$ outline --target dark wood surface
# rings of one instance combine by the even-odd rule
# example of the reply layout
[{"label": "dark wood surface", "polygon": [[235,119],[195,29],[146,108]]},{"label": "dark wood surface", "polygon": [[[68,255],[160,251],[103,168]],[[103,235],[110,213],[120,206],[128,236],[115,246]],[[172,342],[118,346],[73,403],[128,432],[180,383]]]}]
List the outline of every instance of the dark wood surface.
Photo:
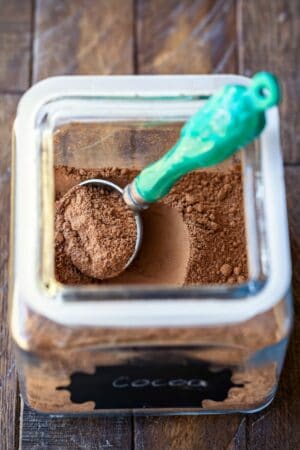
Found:
[{"label": "dark wood surface", "polygon": [[138,73],[161,74],[177,73],[181,74],[188,73],[233,73],[237,71],[237,39],[236,16],[236,0],[187,0],[183,1],[171,0],[145,0],[136,2],[136,15],[135,20],[137,32],[136,37],[137,62],[136,67]]},{"label": "dark wood surface", "polygon": [[31,40],[32,10],[33,6],[30,1],[10,0],[11,1],[0,0],[0,91],[7,93],[14,93],[25,90],[29,87],[30,83],[31,49]]},{"label": "dark wood surface", "polygon": [[65,450],[86,449],[91,450],[106,449],[131,450],[132,446],[132,435],[131,418],[121,417],[106,417],[66,418],[62,419],[57,417],[42,416],[31,410],[25,408],[23,412],[23,423],[20,432],[20,448],[23,450],[42,449]]},{"label": "dark wood surface", "polygon": [[286,163],[300,164],[300,138],[299,134],[300,126],[299,104],[300,92],[300,62],[299,53],[300,31],[300,2],[296,0],[255,1],[251,0],[241,0],[238,8],[239,52],[239,71],[247,75],[262,69],[269,69],[278,75],[283,82],[283,100],[280,108],[281,112],[281,126],[282,146]]},{"label": "dark wood surface", "polygon": [[4,94],[0,94],[0,140],[1,144],[0,157],[0,257],[0,449],[14,449],[15,424],[18,422],[17,391],[17,383],[14,359],[12,353],[12,346],[9,338],[7,318],[8,314],[7,296],[8,292],[8,256],[9,251],[8,244],[10,203],[10,174],[11,152],[10,139],[12,122],[15,112],[18,96]]},{"label": "dark wood surface", "polygon": [[133,70],[133,44],[134,40],[133,29],[133,0],[62,0],[36,0],[35,11],[33,49],[32,68],[34,82],[50,76],[65,74],[131,74]]},{"label": "dark wood surface", "polygon": [[[0,171],[0,366],[0,450],[27,449],[147,449],[237,449],[300,449],[300,389],[298,383],[300,372],[300,234],[300,223],[299,76],[299,61],[297,46],[299,40],[300,2],[296,0],[156,0],[0,0],[0,126],[1,148]],[[10,131],[19,95],[32,83],[48,76],[63,74],[155,73],[187,73],[240,72],[248,75],[260,69],[272,70],[280,76],[283,84],[284,98],[281,106],[282,138],[286,168],[287,193],[294,274],[293,284],[296,315],[294,331],[278,394],[272,405],[260,413],[252,415],[118,418],[94,417],[78,419],[49,418],[23,408],[18,395],[14,361],[8,336],[7,313],[10,153]]]}]

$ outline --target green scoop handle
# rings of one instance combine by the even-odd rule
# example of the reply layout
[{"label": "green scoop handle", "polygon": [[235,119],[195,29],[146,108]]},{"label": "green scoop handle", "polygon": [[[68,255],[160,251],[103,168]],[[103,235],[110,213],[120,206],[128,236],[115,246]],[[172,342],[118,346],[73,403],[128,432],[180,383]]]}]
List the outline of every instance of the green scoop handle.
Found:
[{"label": "green scoop handle", "polygon": [[202,108],[190,118],[182,128],[179,140],[162,158],[146,167],[133,181],[133,186],[141,198],[146,202],[154,202],[166,195],[174,184],[185,174],[195,169],[214,165],[228,158],[242,147],[248,144],[261,133],[265,125],[265,111],[280,102],[280,90],[278,82],[273,74],[266,72],[260,72],[253,77],[249,86],[237,85],[227,85],[208,100]]}]

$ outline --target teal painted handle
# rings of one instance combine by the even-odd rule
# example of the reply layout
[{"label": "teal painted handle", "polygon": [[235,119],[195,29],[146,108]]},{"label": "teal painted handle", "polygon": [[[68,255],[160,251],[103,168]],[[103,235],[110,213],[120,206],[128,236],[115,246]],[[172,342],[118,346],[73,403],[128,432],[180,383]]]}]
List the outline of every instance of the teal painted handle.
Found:
[{"label": "teal painted handle", "polygon": [[214,165],[228,158],[241,148],[249,143],[260,134],[265,125],[265,110],[279,103],[280,97],[280,88],[275,76],[266,72],[260,72],[253,77],[250,86],[246,87],[241,85],[228,85],[209,99],[203,107],[183,126],[179,140],[162,158],[145,168],[134,180],[135,189],[145,202],[155,202],[167,194],[176,181],[188,172],[198,168]]}]

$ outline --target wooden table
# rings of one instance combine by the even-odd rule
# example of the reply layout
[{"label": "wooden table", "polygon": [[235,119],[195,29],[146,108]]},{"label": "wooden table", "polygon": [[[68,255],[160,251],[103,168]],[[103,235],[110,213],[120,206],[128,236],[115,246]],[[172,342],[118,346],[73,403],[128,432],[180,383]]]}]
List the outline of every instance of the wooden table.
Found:
[{"label": "wooden table", "polygon": [[[300,71],[297,45],[300,41],[300,0],[40,0],[0,0],[0,134],[1,138],[0,179],[0,216],[1,220],[0,253],[0,450],[27,449],[145,449],[149,450],[192,449],[300,449],[300,389],[299,385],[300,369],[300,200],[299,99]],[[99,417],[64,419],[42,416],[24,407],[18,393],[15,366],[8,335],[7,314],[9,208],[10,186],[10,133],[17,103],[22,93],[33,83],[48,76],[64,74],[201,73],[235,72],[248,75],[260,69],[268,69],[278,74],[282,81],[284,97],[281,107],[281,127],[286,173],[288,208],[294,270],[294,294],[296,313],[295,327],[277,397],[273,404],[261,413],[250,415],[179,417]]]}]

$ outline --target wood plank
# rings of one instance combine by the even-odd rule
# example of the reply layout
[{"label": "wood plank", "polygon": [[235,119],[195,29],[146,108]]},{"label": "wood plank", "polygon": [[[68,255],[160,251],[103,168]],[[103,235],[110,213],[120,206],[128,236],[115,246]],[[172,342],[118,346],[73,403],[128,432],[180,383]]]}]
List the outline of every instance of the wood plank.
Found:
[{"label": "wood plank", "polygon": [[25,407],[23,415],[27,418],[23,423],[21,438],[22,446],[22,450],[42,449],[45,450],[59,449],[66,450],[83,449],[96,450],[100,449],[119,450],[127,450],[131,449],[131,429],[128,425],[128,419],[124,417],[104,417],[97,416],[70,418],[55,416],[41,415]]},{"label": "wood plank", "polygon": [[29,66],[30,68],[31,40],[31,0],[21,1],[23,0],[0,0],[0,92],[16,92],[25,90],[29,87],[30,77]]},{"label": "wood plank", "polygon": [[289,163],[300,163],[300,109],[299,105],[300,89],[300,64],[299,53],[300,31],[300,0],[274,0],[270,1],[252,0],[240,0],[239,4],[240,66],[240,72],[249,75],[260,70],[270,70],[277,74],[282,83],[283,91],[283,100],[280,108],[281,116],[282,143],[284,151],[285,161]]},{"label": "wood plank", "polygon": [[299,356],[300,340],[300,226],[300,166],[288,167],[285,170],[287,190],[287,198],[289,218],[290,239],[291,243],[293,267],[293,292],[295,311],[294,328],[285,366],[283,372],[278,393],[273,404],[267,409],[248,418],[248,449],[262,448],[265,450],[275,450],[296,449],[300,448],[300,431],[299,427],[300,415],[300,388],[299,384],[300,374],[300,360]]},{"label": "wood plank", "polygon": [[12,344],[9,337],[7,296],[8,292],[8,259],[9,249],[8,238],[9,234],[10,190],[10,178],[11,172],[10,168],[11,142],[11,130],[18,97],[10,95],[0,95],[0,134],[1,148],[0,171],[0,217],[1,221],[0,246],[0,449],[13,449],[15,440],[15,410],[17,398],[16,395],[16,380],[15,363],[12,354]]},{"label": "wood plank", "polygon": [[[235,1],[187,0],[181,3],[174,0],[138,0],[137,5],[137,27],[136,60],[138,73],[186,73],[237,72],[236,5]],[[245,449],[245,420],[242,416],[233,415],[229,416],[193,416],[171,417],[135,417],[135,446],[136,450],[145,449],[154,449],[159,450],[170,449],[199,449],[203,450],[214,448],[223,449],[228,448]]]},{"label": "wood plank", "polygon": [[231,449],[240,450],[245,449],[245,420],[241,416],[233,415],[222,416],[212,416],[150,417],[144,417],[136,418],[135,431],[135,450],[148,450],[152,449],[159,450],[207,450],[216,449],[220,450]]},{"label": "wood plank", "polygon": [[133,62],[133,11],[132,0],[95,0],[43,0],[36,0],[36,20],[34,46],[33,82],[50,76],[68,74],[132,74]]},{"label": "wood plank", "polygon": [[[280,77],[283,87],[283,101],[280,109],[281,115],[281,135],[285,161],[292,164],[300,162],[299,135],[299,110],[298,99],[300,94],[298,44],[300,37],[300,3],[296,0],[274,0],[270,2],[261,2],[257,0],[248,1],[242,0],[239,4],[240,64],[240,72],[249,75],[258,70],[272,70]],[[296,317],[292,338],[278,393],[273,404],[266,410],[247,418],[247,443],[249,448],[280,449],[293,448],[300,448],[300,435],[298,428],[300,413],[299,399],[300,393],[297,381],[300,373],[299,356],[300,322],[300,283],[299,262],[300,238],[299,234],[300,222],[299,194],[300,190],[299,178],[300,174],[300,167],[286,167],[287,198],[288,202],[290,233],[294,271],[293,287]]]},{"label": "wood plank", "polygon": [[[72,0],[36,0],[34,52],[33,53],[33,82],[49,76],[68,74],[115,74],[120,73],[127,74],[133,72],[133,0]],[[22,432],[20,436],[20,443],[23,450],[35,448],[67,450],[77,448],[100,449],[131,449],[132,438],[131,433],[133,420],[129,417],[118,417],[114,418],[93,416],[77,418],[57,417],[41,415],[25,407],[22,416]]]},{"label": "wood plank", "polygon": [[234,0],[188,0],[181,2],[174,0],[138,0],[137,5],[137,33],[136,56],[138,72],[151,74],[186,73],[204,73],[237,72],[237,53],[236,26],[236,9]]}]

